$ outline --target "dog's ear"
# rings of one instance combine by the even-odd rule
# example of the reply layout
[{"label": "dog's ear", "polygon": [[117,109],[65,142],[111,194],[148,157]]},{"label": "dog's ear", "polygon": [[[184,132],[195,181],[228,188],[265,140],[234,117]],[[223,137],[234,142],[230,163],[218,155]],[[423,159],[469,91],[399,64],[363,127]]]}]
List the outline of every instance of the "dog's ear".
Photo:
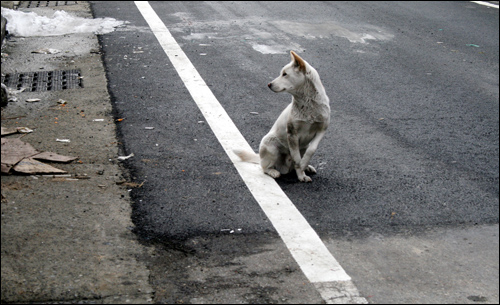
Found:
[{"label": "dog's ear", "polygon": [[300,72],[301,70],[304,74],[306,71],[306,65],[303,59],[293,51],[290,51],[291,56],[292,60],[294,63],[294,67],[300,68],[299,69]]}]

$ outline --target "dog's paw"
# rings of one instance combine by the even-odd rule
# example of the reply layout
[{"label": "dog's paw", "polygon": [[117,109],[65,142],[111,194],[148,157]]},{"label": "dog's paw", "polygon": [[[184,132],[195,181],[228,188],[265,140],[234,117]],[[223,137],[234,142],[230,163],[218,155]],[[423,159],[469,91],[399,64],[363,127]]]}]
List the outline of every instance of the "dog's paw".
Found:
[{"label": "dog's paw", "polygon": [[[312,179],[308,176],[305,173],[305,171],[300,169],[301,168],[296,168],[296,173],[299,180],[299,181],[304,182],[312,182]],[[307,167],[306,169],[308,169]]]},{"label": "dog's paw", "polygon": [[275,179],[280,177],[280,175],[281,175],[279,171],[275,169],[270,169],[265,173],[267,174],[273,178],[275,178]]},{"label": "dog's paw", "polygon": [[305,175],[302,177],[298,179],[302,182],[312,182],[312,180],[309,176]]},{"label": "dog's paw", "polygon": [[317,172],[315,168],[311,165],[308,165],[305,170],[307,172],[311,174],[316,174]]}]

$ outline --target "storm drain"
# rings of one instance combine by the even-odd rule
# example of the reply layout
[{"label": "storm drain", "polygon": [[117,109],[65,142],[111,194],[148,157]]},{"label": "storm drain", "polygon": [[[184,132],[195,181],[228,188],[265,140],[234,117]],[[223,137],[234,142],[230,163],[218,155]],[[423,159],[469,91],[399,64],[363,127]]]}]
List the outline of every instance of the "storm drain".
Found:
[{"label": "storm drain", "polygon": [[83,88],[83,84],[80,70],[76,69],[72,70],[49,71],[39,72],[27,72],[2,75],[1,81],[5,86],[19,90],[24,87],[26,92],[40,91],[53,91],[79,88]]},{"label": "storm drain", "polygon": [[19,8],[28,8],[49,7],[54,7],[61,6],[74,5],[78,4],[78,1],[21,1],[19,5]]}]

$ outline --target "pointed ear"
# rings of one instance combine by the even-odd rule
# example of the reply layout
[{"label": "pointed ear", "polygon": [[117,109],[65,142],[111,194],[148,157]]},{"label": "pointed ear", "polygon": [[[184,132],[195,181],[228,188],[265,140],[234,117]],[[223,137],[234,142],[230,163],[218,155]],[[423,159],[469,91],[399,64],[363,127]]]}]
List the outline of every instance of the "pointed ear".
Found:
[{"label": "pointed ear", "polygon": [[294,61],[294,66],[299,68],[299,71],[302,71],[304,74],[306,71],[306,64],[302,58],[293,51],[290,51],[291,56],[293,63]]}]

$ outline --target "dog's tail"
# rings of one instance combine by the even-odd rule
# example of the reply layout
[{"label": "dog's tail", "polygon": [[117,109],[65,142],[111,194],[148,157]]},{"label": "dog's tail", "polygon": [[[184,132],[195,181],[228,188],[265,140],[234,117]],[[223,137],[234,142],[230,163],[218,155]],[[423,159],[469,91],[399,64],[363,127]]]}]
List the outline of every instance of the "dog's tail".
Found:
[{"label": "dog's tail", "polygon": [[234,149],[233,151],[242,161],[247,162],[260,164],[260,156],[254,152],[252,151],[242,150],[238,149]]}]

